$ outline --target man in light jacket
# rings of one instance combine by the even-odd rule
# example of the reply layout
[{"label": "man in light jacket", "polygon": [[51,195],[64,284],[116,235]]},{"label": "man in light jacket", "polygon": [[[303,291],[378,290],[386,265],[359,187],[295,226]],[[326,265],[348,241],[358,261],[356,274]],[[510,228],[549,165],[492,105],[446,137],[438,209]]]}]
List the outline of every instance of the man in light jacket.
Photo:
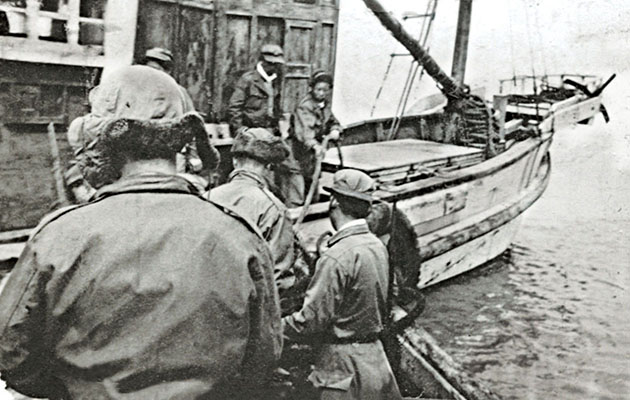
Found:
[{"label": "man in light jacket", "polygon": [[330,218],[333,226],[337,231],[328,241],[329,248],[318,261],[301,310],[283,319],[285,336],[292,339],[316,338],[322,344],[313,370],[308,379],[316,389],[320,399],[402,399],[380,338],[388,314],[387,305],[389,278],[388,254],[384,244],[369,231],[365,218],[369,213],[374,182],[370,177],[360,171],[347,169],[335,172],[333,185],[329,190],[332,195],[330,206]]}]

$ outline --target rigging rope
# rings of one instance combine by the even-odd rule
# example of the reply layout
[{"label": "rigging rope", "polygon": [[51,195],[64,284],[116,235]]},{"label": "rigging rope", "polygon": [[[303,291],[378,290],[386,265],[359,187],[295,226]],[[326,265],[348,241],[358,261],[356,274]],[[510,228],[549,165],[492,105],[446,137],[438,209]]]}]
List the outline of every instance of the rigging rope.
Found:
[{"label": "rigging rope", "polygon": [[544,49],[542,41],[542,36],[539,24],[539,20],[538,3],[535,5],[534,16],[534,22],[537,34],[539,45],[539,50],[542,61],[543,67],[544,80],[546,84],[548,75],[547,73],[546,58],[544,53]]},{"label": "rigging rope", "polygon": [[395,56],[393,53],[390,57],[390,59],[382,80],[381,84],[378,90],[370,113],[370,117],[372,117],[376,108],[376,106],[382,92],[384,85],[386,81],[393,62]]},{"label": "rigging rope", "polygon": [[[529,15],[527,1],[529,0],[522,0],[525,5],[525,13],[526,21],[527,35],[529,47],[532,74],[533,86],[534,95],[537,96],[538,94],[537,80],[534,63],[535,62],[534,55],[533,47],[531,39],[531,29],[529,19]],[[539,110],[538,103],[536,103],[536,113],[537,119],[539,116]]]},{"label": "rigging rope", "polygon": [[[388,140],[392,140],[397,133],[409,98],[418,69],[421,67],[418,62],[414,59],[410,65],[410,66],[406,82],[395,114],[393,118],[387,138]],[[434,18],[438,0],[430,0],[427,4],[425,15],[430,16],[428,21],[423,19],[419,35],[418,42],[420,42],[422,47],[426,47]],[[421,78],[424,72],[424,67],[422,67],[420,77]]]},{"label": "rigging rope", "polygon": [[[392,120],[392,128],[395,124],[396,120],[398,114],[402,115],[404,108],[401,112],[400,108],[406,105],[408,96],[411,91],[418,68],[418,66],[414,67],[415,60],[413,60],[410,66],[402,93],[396,111]],[[429,17],[429,22],[426,26],[426,19],[423,20],[418,40],[425,47],[431,27],[432,22],[435,16],[435,11],[438,0],[430,0],[427,4],[426,13],[419,16],[424,18]],[[392,53],[382,81],[375,98],[371,111],[370,116],[373,116],[377,105],[388,77],[393,61],[394,57],[402,55],[400,54]],[[424,67],[421,71],[420,77],[422,77],[424,71]]]},{"label": "rigging rope", "polygon": [[[517,75],[516,73],[514,49],[514,43],[512,27],[512,15],[511,8],[508,8],[508,15],[509,35],[510,49],[511,55],[511,59],[512,73],[513,71],[512,77],[515,79]],[[503,88],[501,84],[501,94]]]}]

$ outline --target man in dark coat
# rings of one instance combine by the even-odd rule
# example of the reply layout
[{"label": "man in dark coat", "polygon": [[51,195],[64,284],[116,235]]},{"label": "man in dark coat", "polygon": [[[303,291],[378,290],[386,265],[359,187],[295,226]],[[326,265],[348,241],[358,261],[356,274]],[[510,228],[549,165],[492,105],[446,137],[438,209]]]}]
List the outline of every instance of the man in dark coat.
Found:
[{"label": "man in dark coat", "polygon": [[258,228],[269,245],[274,261],[274,273],[280,289],[285,289],[292,285],[295,277],[291,272],[295,258],[295,236],[285,206],[270,190],[270,186],[274,178],[274,169],[285,160],[289,153],[289,149],[282,140],[263,128],[251,128],[238,134],[234,141],[231,151],[233,159],[234,171],[230,174],[228,182],[211,190],[210,195],[211,200],[234,210],[247,219]]},{"label": "man in dark coat", "polygon": [[[56,399],[159,399],[244,398],[244,392],[264,382],[264,373],[272,370],[282,348],[278,294],[274,284],[271,255],[257,229],[233,212],[206,201],[191,183],[176,175],[175,154],[205,127],[197,114],[183,114],[183,104],[176,83],[165,74],[143,66],[131,66],[112,73],[100,86],[96,102],[122,98],[125,106],[98,134],[90,147],[99,165],[83,175],[106,175],[101,181],[117,178],[114,183],[101,187],[89,203],[61,210],[46,217],[34,231],[0,296],[0,374],[10,387],[29,396]],[[128,79],[139,72],[152,80],[148,88],[142,82]],[[141,119],[137,117],[153,105],[151,116]],[[125,81],[131,93],[121,93],[120,81]]]},{"label": "man in dark coat", "polygon": [[369,214],[374,180],[360,171],[347,169],[336,172],[331,192],[330,215],[331,223],[337,231],[328,241],[328,248],[318,261],[301,310],[283,318],[284,332],[287,337],[295,339],[316,338],[323,342],[313,370],[308,379],[317,390],[320,399],[355,399],[390,400],[401,399],[398,387],[379,337],[388,316],[387,303],[389,276],[388,254],[384,244],[370,232],[365,217]]},{"label": "man in dark coat", "polygon": [[267,44],[262,46],[259,61],[254,70],[244,73],[237,82],[230,98],[227,111],[231,134],[233,137],[246,128],[261,127],[266,128],[275,133],[278,129],[278,122],[282,116],[281,101],[281,67],[285,63],[282,48],[274,44]]}]

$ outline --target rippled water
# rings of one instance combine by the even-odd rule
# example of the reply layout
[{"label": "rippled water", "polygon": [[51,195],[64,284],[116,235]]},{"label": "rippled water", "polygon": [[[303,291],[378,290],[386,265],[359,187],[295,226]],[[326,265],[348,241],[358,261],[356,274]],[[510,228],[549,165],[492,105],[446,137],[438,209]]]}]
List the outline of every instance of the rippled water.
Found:
[{"label": "rippled water", "polygon": [[601,120],[592,126],[582,126],[556,133],[552,147],[552,180],[543,197],[526,212],[519,232],[510,252],[469,275],[447,283],[430,291],[424,316],[418,322],[437,337],[445,349],[481,382],[505,399],[630,399],[630,133],[625,130],[627,107],[617,103],[616,121],[606,126]]}]

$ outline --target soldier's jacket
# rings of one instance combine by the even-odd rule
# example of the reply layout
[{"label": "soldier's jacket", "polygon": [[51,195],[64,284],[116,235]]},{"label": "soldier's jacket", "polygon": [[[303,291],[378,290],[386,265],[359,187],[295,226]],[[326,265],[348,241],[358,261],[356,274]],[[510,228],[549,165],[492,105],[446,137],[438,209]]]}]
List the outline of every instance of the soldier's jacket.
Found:
[{"label": "soldier's jacket", "polygon": [[273,280],[271,256],[263,239],[242,220],[204,199],[181,177],[155,174],[129,177],[101,189],[91,203],[47,217],[27,244],[0,297],[0,372],[9,385],[30,396],[71,399],[150,399],[197,398],[204,395],[219,399],[223,386],[243,387],[233,382],[240,376],[243,382],[257,382],[261,372],[271,369],[280,354],[282,343],[278,297]]},{"label": "soldier's jacket", "polygon": [[382,242],[370,232],[367,223],[363,223],[344,228],[331,237],[328,242],[329,248],[318,261],[301,310],[283,319],[284,333],[288,338],[302,338],[310,336],[324,341],[314,368],[309,378],[313,385],[323,391],[322,398],[326,398],[325,391],[332,390],[335,399],[401,399],[398,387],[378,336],[383,329],[387,311],[388,275],[388,253]]},{"label": "soldier's jacket", "polygon": [[[273,130],[278,129],[278,121],[282,115],[281,104],[281,78],[279,77],[272,81],[272,90],[270,91],[265,81],[255,69],[242,75],[237,82],[230,98],[227,111],[230,128],[232,135],[236,135],[237,131],[244,127],[261,127]],[[272,97],[272,105],[273,110],[269,113],[270,97]]]},{"label": "soldier's jacket", "polygon": [[287,209],[279,199],[268,190],[262,177],[244,170],[234,170],[229,178],[229,182],[211,190],[209,194],[212,201],[234,210],[258,228],[270,247],[274,263],[274,275],[278,280],[292,268],[295,257],[294,244],[294,234],[291,223],[287,215]]},{"label": "soldier's jacket", "polygon": [[324,107],[321,107],[319,102],[315,101],[309,92],[300,102],[291,118],[291,129],[289,133],[293,154],[297,160],[302,160],[307,157],[313,158],[313,154],[311,150],[314,145],[322,142],[324,136],[328,134],[331,130],[340,130],[341,128],[339,123],[332,112],[330,103],[327,101],[323,103]]}]

